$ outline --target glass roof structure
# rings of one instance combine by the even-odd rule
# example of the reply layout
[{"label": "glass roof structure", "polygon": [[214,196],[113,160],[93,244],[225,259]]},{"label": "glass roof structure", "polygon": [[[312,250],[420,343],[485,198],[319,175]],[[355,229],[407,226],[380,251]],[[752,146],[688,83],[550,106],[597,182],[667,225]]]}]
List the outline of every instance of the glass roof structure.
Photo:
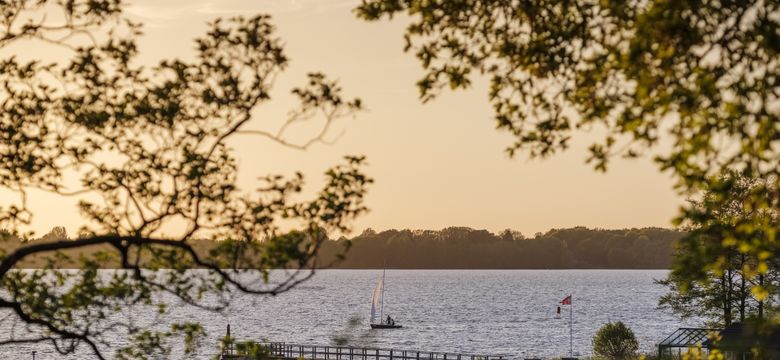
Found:
[{"label": "glass roof structure", "polygon": [[688,347],[701,345],[706,347],[709,334],[720,331],[716,329],[690,328],[680,328],[659,343],[659,346],[670,347]]},{"label": "glass roof structure", "polygon": [[674,348],[682,349],[701,346],[704,349],[709,349],[710,341],[709,335],[720,331],[717,329],[695,328],[679,328],[658,344],[659,357],[664,357],[675,356],[671,351]]}]

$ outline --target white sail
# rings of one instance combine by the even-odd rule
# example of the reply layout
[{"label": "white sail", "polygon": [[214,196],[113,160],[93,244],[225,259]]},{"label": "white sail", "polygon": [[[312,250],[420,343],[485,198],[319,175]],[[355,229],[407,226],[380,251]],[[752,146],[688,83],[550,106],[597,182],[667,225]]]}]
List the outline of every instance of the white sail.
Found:
[{"label": "white sail", "polygon": [[[373,324],[378,323],[376,315],[377,315],[377,311],[381,311],[381,307],[383,291],[383,279],[380,279],[375,288],[372,294],[371,307],[371,315],[370,322]],[[380,313],[380,322],[382,315]]]}]

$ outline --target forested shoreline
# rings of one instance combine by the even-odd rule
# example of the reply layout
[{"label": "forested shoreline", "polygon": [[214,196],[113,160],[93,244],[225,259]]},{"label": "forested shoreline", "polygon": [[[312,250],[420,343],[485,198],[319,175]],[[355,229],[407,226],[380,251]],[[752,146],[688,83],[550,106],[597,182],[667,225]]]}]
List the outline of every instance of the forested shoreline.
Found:
[{"label": "forested shoreline", "polygon": [[[440,230],[388,230],[380,232],[368,229],[355,237],[324,241],[319,251],[318,266],[339,269],[376,269],[384,267],[399,269],[668,269],[672,266],[674,243],[685,234],[681,231],[659,228],[618,229],[614,230],[579,227],[551,230],[528,237],[517,231],[507,229],[498,233],[465,227],[450,227]],[[8,251],[26,244],[49,242],[69,238],[66,229],[57,226],[50,233],[27,243],[7,234],[1,248]],[[60,258],[57,268],[81,268],[80,258],[109,248],[92,246],[64,252],[68,259]],[[218,243],[210,240],[191,240],[197,253],[205,256]],[[21,263],[21,268],[40,268],[46,266],[46,256],[33,256]],[[100,266],[107,268],[115,267],[110,261]]]},{"label": "forested shoreline", "polygon": [[323,263],[329,262],[348,240],[352,245],[343,260],[333,267],[346,269],[381,268],[385,262],[388,268],[415,269],[665,269],[672,267],[674,243],[685,234],[680,231],[658,228],[624,229],[617,230],[591,229],[583,227],[551,230],[528,238],[516,231],[508,230],[497,233],[463,227],[450,227],[439,231],[427,230],[390,230],[378,232],[369,229],[351,239],[343,238],[325,244],[322,250]]}]

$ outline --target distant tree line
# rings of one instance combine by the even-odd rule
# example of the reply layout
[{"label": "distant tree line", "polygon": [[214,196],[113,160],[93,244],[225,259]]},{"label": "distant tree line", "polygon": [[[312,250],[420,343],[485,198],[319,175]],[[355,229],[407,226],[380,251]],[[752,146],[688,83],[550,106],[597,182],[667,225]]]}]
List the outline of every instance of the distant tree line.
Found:
[{"label": "distant tree line", "polygon": [[667,269],[672,263],[675,242],[683,236],[684,232],[660,228],[623,229],[619,230],[591,229],[580,227],[556,229],[527,238],[519,232],[507,229],[497,234],[492,232],[464,227],[450,227],[439,231],[427,230],[390,230],[379,232],[369,229],[351,239],[344,238],[324,244],[321,255],[324,259],[333,259],[347,241],[351,247],[343,260],[335,265],[340,268],[381,268],[386,261],[387,268],[433,269],[508,269],[521,268],[526,269],[587,268]]},{"label": "distant tree line", "polygon": [[[646,269],[667,269],[672,265],[675,242],[683,236],[684,232],[660,228],[622,229],[618,230],[594,229],[579,227],[551,230],[528,238],[518,231],[508,229],[497,233],[465,227],[450,227],[440,230],[388,230],[379,232],[369,229],[352,238],[342,238],[323,242],[318,267],[355,268],[381,268],[386,261],[387,268],[428,269],[547,269],[570,268]],[[69,239],[65,228],[57,227],[45,235],[26,244],[48,241]],[[210,240],[192,240],[193,247],[199,254],[206,254],[220,243]],[[105,249],[99,245],[75,250],[67,255],[71,258],[76,259]],[[19,239],[7,233],[0,249],[9,251],[23,244]],[[43,258],[32,257],[19,265],[22,267],[39,268],[47,266]],[[72,264],[62,263],[63,267],[77,268],[81,265],[74,260]],[[344,246],[349,248],[344,257]],[[109,264],[102,267],[113,267]]]}]

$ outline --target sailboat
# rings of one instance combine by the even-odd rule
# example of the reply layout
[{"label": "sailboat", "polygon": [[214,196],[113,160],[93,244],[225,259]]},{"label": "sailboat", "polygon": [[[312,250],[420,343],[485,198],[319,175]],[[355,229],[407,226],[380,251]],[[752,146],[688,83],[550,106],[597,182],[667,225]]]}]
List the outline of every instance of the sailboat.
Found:
[{"label": "sailboat", "polygon": [[[383,309],[384,288],[385,276],[385,269],[383,269],[383,275],[373,290],[371,302],[370,325],[372,329],[391,329],[400,328],[403,326],[398,324],[388,316],[387,320],[384,318]],[[377,310],[379,311],[378,318],[377,317]]]}]

